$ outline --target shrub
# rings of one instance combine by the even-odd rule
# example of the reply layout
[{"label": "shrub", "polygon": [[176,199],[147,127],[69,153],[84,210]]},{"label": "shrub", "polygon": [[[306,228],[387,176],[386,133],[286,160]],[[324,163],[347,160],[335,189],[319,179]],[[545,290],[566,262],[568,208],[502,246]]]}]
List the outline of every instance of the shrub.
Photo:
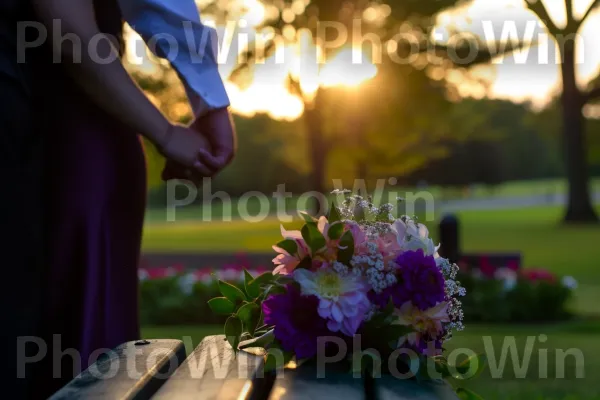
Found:
[{"label": "shrub", "polygon": [[[215,315],[209,308],[207,302],[212,298],[220,296],[217,283],[219,279],[232,283],[238,286],[243,285],[243,267],[239,265],[229,265],[215,271],[207,268],[187,272],[182,268],[178,267],[143,269],[139,269],[140,283],[140,319],[142,324],[151,325],[221,324],[225,322],[224,317]],[[253,268],[250,272],[256,276],[267,270],[266,268]]]},{"label": "shrub", "polygon": [[[514,265],[506,268],[492,269],[469,268],[462,266],[458,279],[466,289],[468,295],[461,299],[466,322],[504,323],[508,322],[529,323],[550,322],[568,319],[571,315],[567,308],[577,282],[571,277],[560,279],[548,271],[541,269],[524,269],[519,271]],[[151,325],[221,324],[225,322],[223,317],[213,314],[206,303],[212,298],[220,296],[217,283],[219,279],[232,283],[239,287],[243,287],[244,278],[243,263],[231,265],[226,265],[218,269],[205,268],[187,271],[181,267],[140,269],[140,316],[142,324]],[[254,277],[270,269],[263,267],[248,268]]]},{"label": "shrub", "polygon": [[509,268],[502,268],[483,273],[481,269],[475,268],[459,273],[459,280],[466,289],[468,294],[463,300],[463,310],[467,318],[467,322],[510,322],[529,323],[550,322],[568,319],[572,316],[568,310],[568,304],[576,284],[575,280],[569,276],[560,280],[550,272],[540,269],[526,269],[519,271]]}]

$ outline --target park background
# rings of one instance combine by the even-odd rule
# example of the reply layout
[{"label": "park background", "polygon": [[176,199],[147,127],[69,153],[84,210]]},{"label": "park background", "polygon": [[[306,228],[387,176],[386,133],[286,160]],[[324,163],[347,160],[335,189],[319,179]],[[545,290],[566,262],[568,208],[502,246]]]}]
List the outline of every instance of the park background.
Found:
[{"label": "park background", "polygon": [[[527,337],[547,335],[548,341],[536,344],[526,378],[518,379],[512,369],[501,379],[492,379],[488,371],[469,385],[488,399],[600,399],[600,351],[599,258],[600,228],[596,215],[600,210],[600,104],[595,104],[600,84],[600,0],[471,0],[340,1],[336,0],[197,1],[204,22],[215,26],[223,43],[231,45],[219,66],[231,99],[239,140],[239,152],[231,166],[211,181],[209,193],[226,192],[232,199],[230,203],[200,195],[194,204],[176,209],[176,222],[167,221],[167,186],[159,180],[164,161],[149,144],[147,150],[149,183],[148,209],[144,235],[142,269],[186,275],[191,270],[221,268],[214,255],[245,268],[269,268],[270,247],[279,240],[279,223],[274,213],[262,222],[248,222],[238,214],[239,198],[255,190],[270,198],[281,183],[296,196],[309,191],[329,193],[336,178],[351,190],[356,179],[364,180],[371,191],[379,180],[395,179],[385,190],[399,193],[427,191],[435,197],[435,215],[424,221],[437,239],[437,225],[445,213],[457,214],[460,224],[460,244],[463,251],[482,254],[504,252],[522,254],[524,270],[545,269],[559,277],[572,276],[579,282],[567,306],[573,317],[561,322],[470,323],[449,345],[484,351],[482,336],[491,335],[498,351],[505,336],[515,336],[522,352]],[[191,118],[184,91],[170,67],[140,48],[141,41],[128,29],[126,61],[139,84],[170,118],[186,124]],[[314,41],[318,23],[335,22],[351,29],[354,20],[360,20],[362,35],[375,34],[385,50],[380,60],[372,40],[348,41],[328,50]],[[143,325],[144,337],[177,338],[191,335],[196,343],[204,336],[222,331],[217,324],[176,325],[162,322]],[[566,379],[556,379],[553,354],[556,349],[580,348],[585,356],[585,379],[575,379],[575,363],[567,358]],[[549,349],[549,379],[539,378],[539,349]],[[265,62],[258,61],[255,40],[282,45],[265,46]],[[246,205],[251,215],[261,210],[252,198]],[[398,31],[413,41],[391,41]],[[353,63],[353,49],[362,53],[363,62]],[[250,38],[248,45],[235,40],[241,33]],[[476,55],[471,58],[469,48],[477,43]],[[162,302],[174,301],[165,291]],[[187,189],[181,187],[177,194],[186,197]],[[292,212],[297,197],[288,200]],[[298,226],[298,219],[285,227]],[[278,54],[286,61],[276,63]],[[323,63],[314,62],[317,53]]]}]

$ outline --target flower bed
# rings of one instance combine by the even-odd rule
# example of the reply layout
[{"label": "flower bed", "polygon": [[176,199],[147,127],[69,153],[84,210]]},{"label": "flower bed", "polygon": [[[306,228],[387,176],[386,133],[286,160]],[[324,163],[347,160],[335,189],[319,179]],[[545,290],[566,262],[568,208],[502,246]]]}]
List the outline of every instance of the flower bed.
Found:
[{"label": "flower bed", "polygon": [[[463,308],[468,322],[521,322],[548,322],[568,319],[572,316],[568,309],[568,304],[578,283],[571,277],[560,278],[543,269],[525,269],[519,270],[514,266],[496,269],[478,266],[469,268],[463,265],[458,279],[466,289],[470,296],[463,298]],[[207,303],[210,299],[220,295],[217,281],[223,280],[241,287],[244,283],[244,268],[248,268],[254,277],[273,268],[259,266],[251,267],[242,255],[236,263],[215,268],[205,268],[189,271],[180,266],[161,268],[140,269],[141,320],[143,324],[152,325],[201,324],[222,324],[226,319],[211,312]]]},{"label": "flower bed", "polygon": [[572,316],[568,309],[569,301],[577,284],[574,278],[568,276],[560,278],[545,269],[518,269],[516,265],[511,265],[501,268],[493,268],[483,260],[478,266],[461,265],[458,279],[470,295],[463,300],[463,309],[468,322],[508,322],[529,323],[550,322],[568,319]]},{"label": "flower bed", "polygon": [[219,295],[218,281],[222,280],[238,285],[243,284],[244,278],[244,268],[248,268],[253,274],[259,275],[269,269],[265,267],[249,267],[246,260],[242,257],[238,257],[238,261],[234,264],[226,265],[215,268],[204,268],[193,270],[187,270],[180,266],[174,266],[162,268],[143,268],[139,269],[140,287],[140,315],[141,323],[145,325],[176,325],[199,324],[223,324],[226,318],[214,314],[210,310],[207,303],[212,298]]}]

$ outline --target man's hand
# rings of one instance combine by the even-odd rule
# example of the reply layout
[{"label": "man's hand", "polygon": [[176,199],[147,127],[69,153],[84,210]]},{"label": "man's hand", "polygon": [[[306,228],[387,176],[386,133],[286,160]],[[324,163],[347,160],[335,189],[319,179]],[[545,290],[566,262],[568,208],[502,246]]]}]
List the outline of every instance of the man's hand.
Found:
[{"label": "man's hand", "polygon": [[230,112],[227,108],[221,108],[210,112],[195,121],[191,126],[192,129],[203,134],[208,140],[212,148],[212,151],[201,154],[203,161],[217,172],[221,170],[229,164],[235,155],[237,144],[235,130]]},{"label": "man's hand", "polygon": [[208,143],[201,147],[198,152],[198,164],[194,170],[187,169],[184,164],[175,160],[169,160],[163,172],[162,176],[163,180],[178,179],[187,179],[192,181],[197,184],[201,183],[204,177],[212,177],[228,165],[232,160],[235,154],[237,144],[235,130],[229,110],[225,108],[212,111],[198,119],[190,126],[191,129],[205,137]]}]

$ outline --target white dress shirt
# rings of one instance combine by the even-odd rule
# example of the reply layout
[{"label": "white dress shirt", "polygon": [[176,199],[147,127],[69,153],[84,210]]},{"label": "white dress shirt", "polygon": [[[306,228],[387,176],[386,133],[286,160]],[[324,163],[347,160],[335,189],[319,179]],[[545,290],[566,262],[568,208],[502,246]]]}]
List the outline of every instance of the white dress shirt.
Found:
[{"label": "white dress shirt", "polygon": [[123,17],[129,24],[143,39],[154,54],[161,58],[167,59],[177,72],[185,87],[188,98],[196,117],[200,116],[213,109],[227,107],[230,103],[222,80],[218,71],[217,54],[218,38],[215,30],[202,24],[197,7],[194,0],[119,0]]}]

